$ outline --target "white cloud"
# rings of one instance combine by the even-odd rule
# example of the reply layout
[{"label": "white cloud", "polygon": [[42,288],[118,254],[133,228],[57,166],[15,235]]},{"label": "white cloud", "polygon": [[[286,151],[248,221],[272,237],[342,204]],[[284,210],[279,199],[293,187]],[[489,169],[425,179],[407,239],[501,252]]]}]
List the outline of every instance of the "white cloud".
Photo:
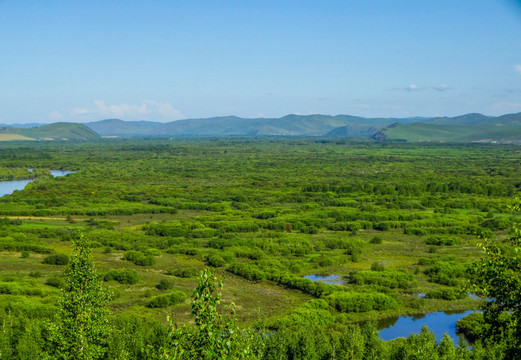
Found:
[{"label": "white cloud", "polygon": [[61,112],[57,111],[52,111],[48,116],[49,119],[53,121],[58,121],[63,119],[64,117],[64,116]]},{"label": "white cloud", "polygon": [[127,117],[141,117],[147,113],[147,107],[144,102],[138,105],[134,104],[106,105],[104,101],[100,100],[95,100],[94,104],[96,108],[95,112],[105,117],[114,117],[118,118]]},{"label": "white cloud", "polygon": [[88,109],[84,108],[74,108],[72,111],[73,114],[76,115],[82,115],[90,113],[90,111]]},{"label": "white cloud", "polygon": [[517,109],[521,110],[521,103],[519,102],[502,102],[498,103],[495,103],[494,106],[495,108],[504,109],[507,111],[512,111],[512,109]]},{"label": "white cloud", "polygon": [[521,64],[516,65],[514,66],[514,70],[518,72],[520,75],[521,73]]},{"label": "white cloud", "polygon": [[423,88],[415,84],[411,84],[406,87],[395,87],[390,89],[390,90],[397,91],[402,91],[411,92],[423,90]]},{"label": "white cloud", "polygon": [[405,90],[410,92],[413,91],[418,91],[422,89],[422,88],[415,84],[410,84],[409,86],[405,88]]},{"label": "white cloud", "polygon": [[441,85],[434,86],[433,89],[440,91],[444,91],[451,90],[452,88],[452,87],[446,84],[439,84]]},{"label": "white cloud", "polygon": [[89,116],[89,118],[95,117],[104,118],[120,118],[124,120],[138,120],[161,121],[171,121],[183,118],[183,114],[172,106],[170,103],[151,100],[145,100],[139,104],[128,104],[124,103],[120,104],[107,104],[102,100],[95,100],[93,108],[74,108],[69,112],[73,115],[82,117]]},{"label": "white cloud", "polygon": [[454,88],[449,85],[445,84],[441,84],[434,86],[420,86],[416,84],[413,83],[404,88],[402,87],[395,87],[390,90],[399,91],[414,92],[418,91],[429,90],[445,91],[453,89]]}]

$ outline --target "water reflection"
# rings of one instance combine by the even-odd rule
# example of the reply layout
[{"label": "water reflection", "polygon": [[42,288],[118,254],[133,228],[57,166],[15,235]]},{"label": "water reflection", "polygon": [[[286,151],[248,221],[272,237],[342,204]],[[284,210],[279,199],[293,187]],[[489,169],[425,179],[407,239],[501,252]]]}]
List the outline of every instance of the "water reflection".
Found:
[{"label": "water reflection", "polygon": [[384,340],[390,340],[402,337],[406,337],[412,334],[419,333],[422,327],[426,326],[435,334],[437,341],[441,340],[445,332],[456,342],[458,341],[456,333],[456,322],[466,316],[476,311],[474,310],[464,311],[436,312],[425,314],[421,314],[413,316],[407,316],[395,317],[381,320],[377,323],[380,330],[380,338]]},{"label": "water reflection", "polygon": [[330,284],[343,284],[344,282],[342,275],[337,274],[327,275],[320,275],[315,274],[311,275],[307,275],[303,278],[309,279],[314,282],[320,282]]},{"label": "water reflection", "polygon": [[75,171],[61,170],[50,170],[50,174],[54,177],[59,177],[67,175],[73,173],[75,173]]}]

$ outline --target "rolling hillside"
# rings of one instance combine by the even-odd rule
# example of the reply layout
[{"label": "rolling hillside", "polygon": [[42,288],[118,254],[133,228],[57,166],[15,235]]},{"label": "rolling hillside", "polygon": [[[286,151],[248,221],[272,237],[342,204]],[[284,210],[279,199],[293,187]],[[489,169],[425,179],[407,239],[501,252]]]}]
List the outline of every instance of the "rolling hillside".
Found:
[{"label": "rolling hillside", "polygon": [[[402,119],[390,118],[368,118],[345,115],[296,115],[292,114],[279,118],[242,118],[234,116],[230,116],[201,119],[192,119],[180,120],[167,123],[162,123],[142,121],[138,122],[128,122],[116,119],[104,120],[85,124],[102,136],[120,136],[124,137],[135,136],[282,136],[323,136],[338,128],[335,134],[343,134],[331,136],[356,137],[369,137],[377,130],[396,122],[410,123],[412,122],[428,120],[430,118],[406,118]],[[341,127],[349,127],[342,130]]]},{"label": "rolling hillside", "polygon": [[142,136],[151,132],[155,129],[165,124],[162,123],[147,121],[125,121],[118,119],[108,119],[89,123],[85,125],[98,134],[105,136],[121,136],[125,137]]},{"label": "rolling hillside", "polygon": [[4,138],[8,138],[10,140],[92,140],[100,138],[98,134],[83,124],[59,122],[60,123],[55,123],[32,128],[24,128],[4,127],[0,128],[0,133]]},{"label": "rolling hillside", "polygon": [[361,125],[357,124],[349,124],[344,126],[338,127],[330,131],[324,136],[333,137],[372,137],[378,130],[377,128],[370,126]]},{"label": "rolling hillside", "polygon": [[521,143],[521,113],[519,114],[510,114],[497,117],[486,117],[480,114],[470,114],[453,118],[436,118],[424,123],[402,124],[393,124],[382,130],[378,133],[379,140],[400,140],[412,142],[422,141],[445,142],[486,142],[509,143]]}]

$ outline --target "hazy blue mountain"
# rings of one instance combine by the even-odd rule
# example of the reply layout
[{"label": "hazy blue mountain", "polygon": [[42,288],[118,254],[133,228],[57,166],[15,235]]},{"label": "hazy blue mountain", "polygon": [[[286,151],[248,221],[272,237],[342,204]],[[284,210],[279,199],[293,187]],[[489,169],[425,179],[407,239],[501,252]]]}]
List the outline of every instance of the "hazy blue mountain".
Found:
[{"label": "hazy blue mountain", "polygon": [[102,136],[142,136],[163,124],[158,122],[142,121],[125,121],[118,119],[108,119],[84,124],[94,131]]},{"label": "hazy blue mountain", "polygon": [[365,125],[352,124],[348,124],[334,129],[327,133],[325,136],[332,137],[372,137],[377,133],[378,129],[374,127]]},{"label": "hazy blue mountain", "polygon": [[6,127],[23,128],[30,128],[39,127],[45,125],[47,125],[43,123],[18,123],[14,124],[0,124],[0,127]]},{"label": "hazy blue mountain", "polygon": [[208,136],[321,136],[352,138],[357,137],[367,137],[380,141],[391,140],[414,141],[458,141],[463,142],[476,141],[517,142],[521,137],[521,113],[493,117],[475,113],[451,117],[366,118],[348,115],[338,115],[334,116],[318,114],[310,115],[291,114],[280,118],[242,118],[234,116],[179,120],[166,123],[147,121],[126,121],[118,119],[109,119],[88,123],[83,129],[81,124],[61,123],[39,126],[32,124],[4,127],[0,130],[0,134],[15,134],[36,139],[86,139],[95,138],[99,135],[107,137],[117,136],[123,137]]},{"label": "hazy blue mountain", "polygon": [[[211,118],[179,120],[167,123],[162,123],[143,121],[126,121],[115,119],[110,119],[85,124],[102,136],[231,136],[275,136],[279,135],[286,136],[323,136],[335,129],[345,126],[351,126],[350,131],[344,130],[345,136],[350,137],[366,136],[361,134],[361,129],[370,128],[380,129],[396,122],[409,123],[428,120],[430,118],[368,118],[346,115],[338,115],[334,116],[317,114],[313,115],[299,115],[292,114],[279,118],[242,118],[234,116],[215,117]],[[375,133],[371,130],[364,133]],[[357,129],[355,125],[361,126]]]}]

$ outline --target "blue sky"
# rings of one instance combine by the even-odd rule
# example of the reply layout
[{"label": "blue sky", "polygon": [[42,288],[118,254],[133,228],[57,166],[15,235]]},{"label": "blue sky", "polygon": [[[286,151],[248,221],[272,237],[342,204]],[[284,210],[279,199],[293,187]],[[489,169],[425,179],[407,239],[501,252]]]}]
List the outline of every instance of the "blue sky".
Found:
[{"label": "blue sky", "polygon": [[346,114],[372,117],[451,116],[472,112],[494,115],[521,112],[521,1],[507,0],[319,0],[308,0],[134,1],[52,1],[0,0],[0,123],[54,122],[61,121],[87,122],[110,118],[129,120],[172,121],[178,119],[233,115],[245,117],[279,117],[288,114]]}]

